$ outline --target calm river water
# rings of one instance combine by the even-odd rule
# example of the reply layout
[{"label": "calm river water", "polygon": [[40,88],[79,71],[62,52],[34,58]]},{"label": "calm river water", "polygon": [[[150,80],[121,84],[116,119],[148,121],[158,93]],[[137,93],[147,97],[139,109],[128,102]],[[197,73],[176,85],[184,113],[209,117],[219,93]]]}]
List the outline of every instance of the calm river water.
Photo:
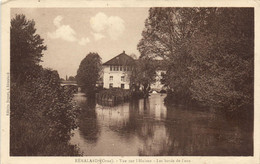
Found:
[{"label": "calm river water", "polygon": [[80,150],[84,152],[84,155],[97,156],[101,155],[106,156],[110,155],[117,156],[159,155],[178,156],[194,156],[198,155],[203,156],[215,156],[242,155],[247,156],[253,154],[253,149],[252,128],[248,128],[249,125],[238,120],[229,120],[219,112],[213,109],[209,110],[195,109],[179,106],[165,106],[163,100],[166,95],[162,94],[153,94],[146,100],[143,99],[125,103],[112,107],[108,107],[92,103],[87,103],[86,99],[83,94],[76,94],[74,98],[81,107],[82,112],[79,118],[79,128],[74,131],[74,135],[70,142],[79,146]]}]

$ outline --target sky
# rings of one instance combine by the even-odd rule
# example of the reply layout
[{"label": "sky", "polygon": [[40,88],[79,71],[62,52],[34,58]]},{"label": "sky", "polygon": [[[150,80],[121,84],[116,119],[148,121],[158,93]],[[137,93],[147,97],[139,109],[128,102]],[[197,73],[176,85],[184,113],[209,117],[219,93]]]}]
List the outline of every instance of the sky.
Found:
[{"label": "sky", "polygon": [[13,8],[11,11],[11,18],[14,18],[16,14],[24,14],[26,18],[35,21],[36,33],[40,35],[44,40],[44,44],[47,45],[47,50],[43,52],[44,54],[41,65],[46,68],[50,68],[54,70],[57,70],[61,78],[65,78],[66,76],[75,76],[81,60],[90,52],[97,52],[102,59],[102,62],[105,62],[124,51],[129,55],[134,54],[138,57],[140,54],[137,49],[137,45],[141,38],[141,34],[144,28],[144,24],[145,20],[148,16],[148,8]]}]

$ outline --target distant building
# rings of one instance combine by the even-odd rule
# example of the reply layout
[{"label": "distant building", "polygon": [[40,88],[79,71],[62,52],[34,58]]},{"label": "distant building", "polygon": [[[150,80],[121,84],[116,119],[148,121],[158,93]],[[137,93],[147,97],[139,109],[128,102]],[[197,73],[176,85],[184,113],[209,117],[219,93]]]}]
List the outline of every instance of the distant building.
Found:
[{"label": "distant building", "polygon": [[164,60],[154,60],[155,63],[153,64],[155,64],[157,68],[156,71],[156,75],[155,82],[151,84],[151,89],[159,92],[160,91],[163,89],[165,90],[166,88],[164,87],[164,83],[163,85],[161,81],[162,79],[164,74],[166,74],[166,64],[162,61]]},{"label": "distant building", "polygon": [[103,87],[106,88],[117,88],[130,89],[130,76],[131,74],[132,66],[134,63],[134,59],[126,54],[124,50],[123,53],[120,54],[108,61],[103,64]]}]

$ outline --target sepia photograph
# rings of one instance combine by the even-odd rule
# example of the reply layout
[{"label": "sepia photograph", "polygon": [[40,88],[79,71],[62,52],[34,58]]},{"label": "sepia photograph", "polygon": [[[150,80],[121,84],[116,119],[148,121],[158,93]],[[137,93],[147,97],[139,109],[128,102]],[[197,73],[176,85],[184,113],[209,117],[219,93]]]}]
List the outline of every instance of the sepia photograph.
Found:
[{"label": "sepia photograph", "polygon": [[[187,159],[180,161],[173,159],[167,160],[161,157],[236,157],[253,158],[255,153],[255,109],[254,105],[255,97],[255,7],[193,7],[153,6],[149,7],[11,7],[8,25],[9,31],[10,70],[7,74],[8,82],[7,92],[10,98],[8,141],[8,153],[10,157],[73,157],[72,163],[123,163],[122,159],[110,159],[110,157],[146,157],[137,159],[131,163],[193,163]],[[90,161],[88,157],[109,157],[99,161]]]}]

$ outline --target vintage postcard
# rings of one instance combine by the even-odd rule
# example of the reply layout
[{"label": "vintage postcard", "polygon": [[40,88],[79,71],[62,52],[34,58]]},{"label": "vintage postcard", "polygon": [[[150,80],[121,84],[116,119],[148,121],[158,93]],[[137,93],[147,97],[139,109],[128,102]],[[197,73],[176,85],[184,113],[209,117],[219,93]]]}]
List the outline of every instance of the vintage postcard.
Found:
[{"label": "vintage postcard", "polygon": [[92,164],[134,163],[138,164],[151,163],[159,164],[166,163],[224,163],[259,164],[259,105],[258,101],[259,93],[259,39],[260,1],[153,1],[71,1],[26,0],[13,1],[2,1],[1,8],[1,152],[1,164],[36,163]]}]

